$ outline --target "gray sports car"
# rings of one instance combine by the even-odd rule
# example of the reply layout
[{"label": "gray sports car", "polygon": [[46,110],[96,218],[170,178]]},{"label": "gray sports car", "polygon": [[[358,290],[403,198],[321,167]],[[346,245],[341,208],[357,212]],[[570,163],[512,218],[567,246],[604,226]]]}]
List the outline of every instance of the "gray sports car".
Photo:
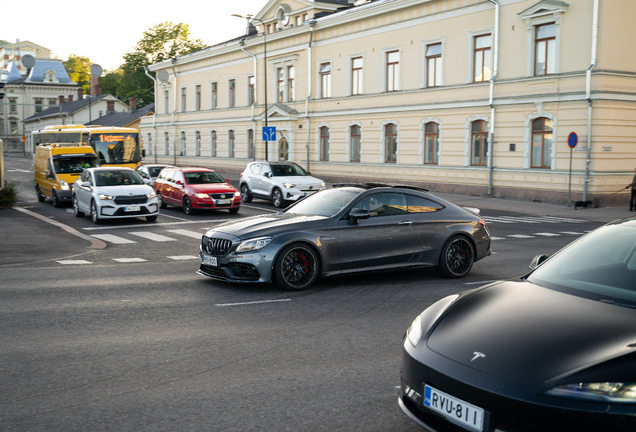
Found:
[{"label": "gray sports car", "polygon": [[198,274],[222,281],[250,283],[275,281],[281,288],[288,290],[303,290],[308,288],[320,277],[409,267],[436,267],[443,276],[454,278],[464,277],[471,270],[473,263],[491,254],[491,238],[485,222],[476,212],[455,205],[431,194],[425,189],[402,185],[364,184],[360,185],[336,185],[301,200],[279,213],[248,218],[219,225],[205,233],[200,248],[201,265]]}]

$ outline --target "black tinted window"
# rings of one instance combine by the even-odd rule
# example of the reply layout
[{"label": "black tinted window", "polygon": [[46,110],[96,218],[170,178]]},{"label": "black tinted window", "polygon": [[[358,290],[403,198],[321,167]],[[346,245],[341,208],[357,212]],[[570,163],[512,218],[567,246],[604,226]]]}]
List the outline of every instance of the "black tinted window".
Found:
[{"label": "black tinted window", "polygon": [[297,165],[293,164],[286,164],[282,165],[272,164],[271,169],[274,176],[308,176],[304,169]]},{"label": "black tinted window", "polygon": [[406,197],[404,194],[392,193],[379,193],[364,198],[357,203],[353,208],[361,208],[370,212],[371,217],[392,215],[407,214],[407,206]]},{"label": "black tinted window", "polygon": [[407,195],[408,209],[408,213],[427,213],[434,212],[440,210],[445,207],[442,205],[427,199],[410,195]]}]

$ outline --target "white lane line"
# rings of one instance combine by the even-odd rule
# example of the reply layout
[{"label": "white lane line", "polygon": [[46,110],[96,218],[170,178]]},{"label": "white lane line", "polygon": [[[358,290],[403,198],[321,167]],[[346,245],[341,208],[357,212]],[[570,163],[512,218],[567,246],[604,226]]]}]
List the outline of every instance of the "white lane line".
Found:
[{"label": "white lane line", "polygon": [[506,238],[498,237],[491,237],[491,240],[495,241],[498,240],[503,240]]},{"label": "white lane line", "polygon": [[85,260],[62,260],[57,262],[64,265],[76,265],[91,264],[93,263]]},{"label": "white lane line", "polygon": [[545,216],[542,218],[548,219],[552,219],[561,222],[581,223],[589,222],[586,220],[575,219],[556,217]]},{"label": "white lane line", "polygon": [[194,256],[184,255],[182,256],[168,256],[167,258],[174,260],[192,260],[197,259],[195,260],[200,260],[200,257],[198,256]]},{"label": "white lane line", "polygon": [[31,173],[31,171],[19,169],[8,169],[5,171],[10,172],[18,172],[27,173]]},{"label": "white lane line", "polygon": [[178,241],[176,239],[161,235],[150,232],[129,232],[129,234],[141,237],[147,239],[159,242],[176,241]]},{"label": "white lane line", "polygon": [[498,218],[492,217],[485,217],[484,215],[483,219],[488,223],[499,223],[497,222],[504,223],[516,223],[518,222],[507,220],[503,220]]},{"label": "white lane line", "polygon": [[202,238],[202,234],[199,232],[187,230],[179,229],[177,230],[167,230],[167,232],[173,233],[193,238],[200,239]]},{"label": "white lane line", "polygon": [[242,204],[241,203],[241,207],[256,209],[269,212],[276,213],[280,212],[280,210],[272,210],[264,208],[253,206]]},{"label": "white lane line", "polygon": [[188,221],[187,219],[179,217],[169,215],[164,213],[160,213],[161,216],[176,219],[182,221]]},{"label": "white lane line", "polygon": [[91,235],[91,237],[94,237],[99,239],[105,241],[115,244],[127,244],[138,243],[135,241],[131,240],[121,237],[115,235],[107,234],[99,234],[95,235]]},{"label": "white lane line", "polygon": [[74,210],[71,208],[67,209],[66,208],[66,212],[70,213],[74,213]]},{"label": "white lane line", "polygon": [[514,234],[512,235],[508,235],[508,237],[518,238],[522,239],[527,238],[534,238],[534,236],[523,235],[519,234]]},{"label": "white lane line", "polygon": [[553,237],[554,236],[560,236],[560,234],[554,233],[533,233],[534,235],[539,236]]},{"label": "white lane line", "polygon": [[585,233],[578,232],[574,232],[569,231],[565,232],[561,232],[561,234],[576,235],[582,235]]},{"label": "white lane line", "polygon": [[489,280],[487,281],[469,282],[465,282],[462,284],[469,285],[482,284],[486,284],[501,281],[499,280]]},{"label": "white lane line", "polygon": [[230,306],[239,306],[246,305],[261,304],[266,303],[283,302],[287,302],[292,300],[290,299],[281,299],[279,300],[274,300],[258,301],[250,302],[236,303],[216,304],[215,306],[221,307]]},{"label": "white lane line", "polygon": [[115,261],[123,263],[144,262],[148,261],[147,260],[140,258],[116,258]]},{"label": "white lane line", "polygon": [[[205,224],[213,223],[217,224],[229,221],[235,221],[238,219],[221,219],[219,220],[200,220],[180,222],[164,223],[153,223],[151,227],[162,226],[167,226],[189,224],[194,224],[207,223]],[[83,228],[83,230],[100,230],[119,229],[134,228],[138,228],[143,225],[137,224],[135,225],[123,225],[113,226],[93,227]]]}]

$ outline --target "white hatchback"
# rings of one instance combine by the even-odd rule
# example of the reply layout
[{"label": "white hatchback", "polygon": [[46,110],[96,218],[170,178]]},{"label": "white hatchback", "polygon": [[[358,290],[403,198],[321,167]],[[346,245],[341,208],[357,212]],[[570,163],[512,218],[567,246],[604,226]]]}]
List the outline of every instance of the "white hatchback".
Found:
[{"label": "white hatchback", "polygon": [[159,206],[155,191],[132,169],[121,167],[87,168],[74,184],[72,198],[75,217],[83,217],[85,213],[90,214],[94,223],[98,224],[102,219],[121,218],[129,218],[143,216],[150,222],[156,221],[159,211]]},{"label": "white hatchback", "polygon": [[271,200],[276,208],[286,208],[286,204],[312,194],[325,187],[324,181],[314,177],[298,165],[292,162],[281,161],[275,162],[262,161],[249,163],[245,170],[240,176],[240,189],[242,201],[247,203],[251,202],[253,197]]}]

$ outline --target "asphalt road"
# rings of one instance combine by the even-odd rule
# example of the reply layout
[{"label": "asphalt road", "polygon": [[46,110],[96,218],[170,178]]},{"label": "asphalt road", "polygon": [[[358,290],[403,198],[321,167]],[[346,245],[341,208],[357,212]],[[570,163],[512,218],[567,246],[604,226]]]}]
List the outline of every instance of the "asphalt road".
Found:
[{"label": "asphalt road", "polygon": [[1,431],[206,431],[338,431],[421,431],[397,406],[402,336],[412,320],[427,306],[447,295],[479,286],[483,282],[513,277],[525,273],[532,257],[541,253],[551,254],[600,223],[539,217],[510,212],[482,212],[494,238],[494,255],[477,263],[466,279],[446,280],[430,269],[319,280],[313,289],[300,293],[282,292],[275,285],[249,286],[218,283],[196,275],[198,243],[205,230],[220,221],[275,211],[269,202],[255,200],[234,216],[224,211],[186,216],[180,209],[168,207],[154,224],[141,219],[109,222],[95,227],[88,217],[76,219],[69,208],[54,209],[49,202],[39,203],[34,194],[30,159],[6,158],[9,181],[17,182],[21,208],[74,228],[83,235],[101,239],[108,247],[89,250],[89,241],[14,209],[0,209],[0,416]]}]

